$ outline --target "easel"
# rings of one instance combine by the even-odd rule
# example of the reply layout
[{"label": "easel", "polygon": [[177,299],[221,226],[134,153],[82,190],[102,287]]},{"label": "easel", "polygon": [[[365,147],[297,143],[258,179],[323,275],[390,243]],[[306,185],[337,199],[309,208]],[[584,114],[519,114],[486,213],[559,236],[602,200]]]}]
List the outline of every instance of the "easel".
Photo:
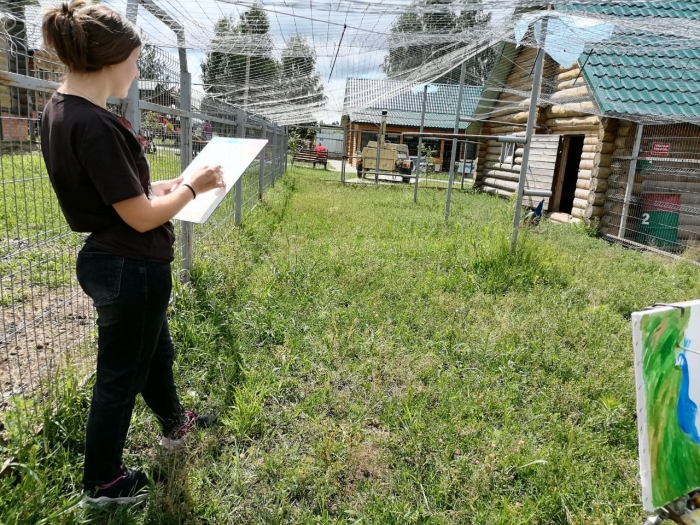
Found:
[{"label": "easel", "polygon": [[[672,502],[657,509],[655,514],[651,516],[645,521],[645,525],[660,525],[663,520],[670,520],[680,525],[700,525],[700,490],[694,490],[689,493]],[[676,304],[656,303],[644,310],[653,310],[657,308],[674,308],[679,310],[681,318],[686,315],[686,307]]]},{"label": "easel", "polygon": [[650,517],[645,521],[645,525],[660,525],[663,520],[670,520],[680,525],[700,525],[700,491],[694,491],[671,504],[664,506],[657,510],[655,515]]}]

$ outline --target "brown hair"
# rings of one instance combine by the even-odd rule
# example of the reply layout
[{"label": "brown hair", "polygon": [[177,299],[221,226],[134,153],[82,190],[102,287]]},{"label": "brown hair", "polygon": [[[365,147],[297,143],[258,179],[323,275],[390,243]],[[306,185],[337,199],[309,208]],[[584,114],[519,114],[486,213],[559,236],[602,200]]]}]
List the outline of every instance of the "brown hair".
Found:
[{"label": "brown hair", "polygon": [[56,52],[60,61],[66,65],[71,72],[95,72],[105,67],[125,61],[135,49],[142,44],[138,29],[121,14],[103,5],[94,5],[84,0],[75,0],[70,3],[64,3],[49,8],[45,13],[42,26],[42,32],[45,44]]}]

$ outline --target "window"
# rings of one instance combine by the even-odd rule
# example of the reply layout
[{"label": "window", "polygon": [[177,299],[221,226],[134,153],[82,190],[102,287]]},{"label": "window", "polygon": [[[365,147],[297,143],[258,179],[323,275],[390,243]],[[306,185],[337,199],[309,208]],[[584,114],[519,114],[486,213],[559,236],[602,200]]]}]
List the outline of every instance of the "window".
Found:
[{"label": "window", "polygon": [[502,143],[501,147],[500,160],[501,163],[508,164],[512,167],[514,163],[515,149],[516,143]]}]

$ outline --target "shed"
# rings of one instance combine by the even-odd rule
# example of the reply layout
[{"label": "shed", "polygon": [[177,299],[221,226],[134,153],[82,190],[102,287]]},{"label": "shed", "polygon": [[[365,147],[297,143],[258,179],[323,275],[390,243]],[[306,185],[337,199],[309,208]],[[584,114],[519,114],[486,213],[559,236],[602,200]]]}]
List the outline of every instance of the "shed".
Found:
[{"label": "shed", "polygon": [[[348,128],[348,156],[352,157],[359,154],[369,141],[376,140],[382,112],[387,110],[387,142],[407,143],[410,155],[417,155],[418,137],[404,138],[400,133],[420,131],[420,127],[423,97],[423,90],[414,83],[380,79],[350,79],[346,82],[344,113]],[[424,132],[453,133],[459,90],[459,85],[443,84],[432,84],[437,89],[427,95]],[[449,160],[453,141],[424,139],[422,143],[436,152],[433,157],[443,170],[450,169],[443,160]],[[461,110],[462,117],[471,117],[481,94],[482,86],[464,86]],[[463,143],[457,158],[476,158],[476,148],[469,143],[465,152]],[[465,131],[470,125],[461,121],[460,130]]]}]

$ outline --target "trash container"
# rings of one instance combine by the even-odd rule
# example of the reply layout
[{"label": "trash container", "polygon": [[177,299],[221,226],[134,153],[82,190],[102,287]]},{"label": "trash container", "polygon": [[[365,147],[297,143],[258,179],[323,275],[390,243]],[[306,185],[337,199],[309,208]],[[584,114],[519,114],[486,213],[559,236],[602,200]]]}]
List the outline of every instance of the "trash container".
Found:
[{"label": "trash container", "polygon": [[642,206],[640,226],[640,242],[645,245],[659,247],[673,247],[677,246],[679,216],[681,195],[676,193],[653,193],[642,193]]}]

